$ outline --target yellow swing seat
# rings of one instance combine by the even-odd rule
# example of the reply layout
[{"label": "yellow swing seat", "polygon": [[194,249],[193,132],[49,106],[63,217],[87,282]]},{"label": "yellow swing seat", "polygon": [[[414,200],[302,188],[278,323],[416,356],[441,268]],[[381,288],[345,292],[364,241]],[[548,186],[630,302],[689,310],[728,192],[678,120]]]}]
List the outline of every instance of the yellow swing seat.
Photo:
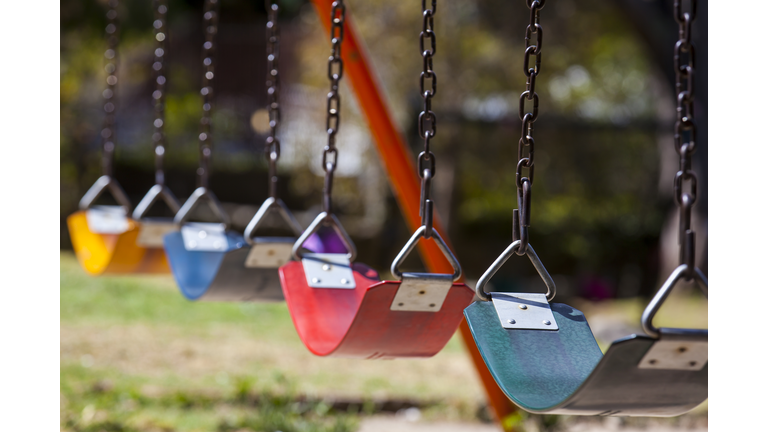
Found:
[{"label": "yellow swing seat", "polygon": [[[67,218],[68,229],[75,253],[80,264],[86,272],[92,275],[139,273],[170,273],[170,268],[162,247],[144,247],[137,244],[140,228],[138,223],[127,216],[130,203],[125,193],[116,181],[109,176],[101,176],[85,195],[80,203],[81,210],[74,213]],[[91,206],[107,187],[121,206]]]}]

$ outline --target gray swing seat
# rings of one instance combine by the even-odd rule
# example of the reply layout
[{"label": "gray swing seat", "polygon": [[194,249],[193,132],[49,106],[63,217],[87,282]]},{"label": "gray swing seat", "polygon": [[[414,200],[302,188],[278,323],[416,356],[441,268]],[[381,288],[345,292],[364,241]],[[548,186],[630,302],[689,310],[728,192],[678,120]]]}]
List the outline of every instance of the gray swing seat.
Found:
[{"label": "gray swing seat", "polygon": [[465,309],[464,313],[478,348],[489,370],[499,386],[514,403],[527,411],[544,414],[623,416],[676,416],[688,412],[708,398],[707,330],[675,329],[656,329],[650,322],[677,281],[685,276],[694,278],[706,293],[707,280],[697,268],[689,274],[686,264],[677,268],[655,296],[643,315],[642,322],[647,335],[634,334],[615,341],[603,355],[582,312],[564,304],[548,302],[554,297],[555,285],[529,244],[526,252],[548,287],[548,294],[485,293],[482,289],[485,284],[517,248],[520,242],[514,242],[478,282],[477,293],[481,299]]}]

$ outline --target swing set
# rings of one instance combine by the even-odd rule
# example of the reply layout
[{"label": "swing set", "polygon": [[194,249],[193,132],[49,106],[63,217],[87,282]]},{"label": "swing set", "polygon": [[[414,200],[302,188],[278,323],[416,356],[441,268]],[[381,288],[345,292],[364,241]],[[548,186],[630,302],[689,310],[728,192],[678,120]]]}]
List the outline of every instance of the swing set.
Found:
[{"label": "swing set", "polygon": [[[462,270],[448,243],[439,234],[442,228],[431,197],[431,185],[436,173],[436,157],[429,146],[437,131],[437,118],[431,107],[438,80],[431,61],[436,52],[436,0],[422,0],[422,26],[419,42],[424,67],[420,75],[420,92],[424,105],[417,121],[424,148],[416,160],[416,178],[409,152],[385,104],[343,0],[312,0],[325,28],[332,45],[327,69],[331,87],[327,97],[326,126],[328,141],[321,156],[325,174],[321,212],[304,231],[277,193],[277,163],[281,154],[277,131],[280,122],[278,1],[267,0],[267,86],[270,133],[266,142],[269,195],[241,235],[231,229],[227,213],[210,188],[211,124],[219,0],[205,0],[203,60],[204,68],[198,187],[182,206],[165,184],[163,169],[164,139],[166,3],[155,0],[155,132],[153,136],[156,169],[154,185],[129,217],[130,201],[113,176],[117,30],[117,0],[111,0],[108,15],[107,83],[102,148],[103,174],[80,201],[80,210],[67,219],[75,251],[82,266],[89,274],[172,273],[182,294],[192,301],[285,301],[301,341],[315,355],[369,359],[434,356],[459,328],[498,419],[504,419],[518,407],[534,413],[581,415],[674,416],[688,412],[707,399],[707,330],[655,328],[652,319],[676,284],[681,280],[696,281],[706,295],[708,280],[694,264],[695,234],[691,228],[691,209],[696,200],[696,176],[691,167],[691,158],[696,149],[693,109],[694,48],[691,39],[691,25],[696,15],[696,0],[685,13],[679,0],[674,2],[674,15],[681,29],[674,56],[678,107],[674,145],[680,157],[680,169],[674,180],[676,201],[680,209],[680,263],[647,306],[641,320],[645,335],[630,335],[615,341],[603,356],[583,313],[567,305],[553,302],[557,286],[529,242],[535,147],[533,124],[538,118],[539,98],[534,86],[542,66],[543,28],[540,14],[547,0],[526,0],[530,19],[525,31],[524,70],[527,81],[519,106],[522,125],[516,168],[517,206],[512,215],[514,229],[511,243],[481,277],[474,290],[461,282]],[[355,261],[357,249],[334,213],[332,202],[333,179],[338,159],[336,138],[340,125],[340,82],[346,73],[357,96],[406,222],[414,232],[390,266],[393,280],[382,280],[374,269]],[[486,292],[489,280],[513,255],[528,257],[544,283],[547,293]],[[269,214],[277,214],[295,237],[257,236],[260,226]],[[428,272],[402,272],[400,266],[417,245]],[[159,198],[176,214],[172,220],[145,217]],[[192,221],[194,210],[205,200],[218,222]],[[98,207],[93,203],[107,189],[119,205]]]}]

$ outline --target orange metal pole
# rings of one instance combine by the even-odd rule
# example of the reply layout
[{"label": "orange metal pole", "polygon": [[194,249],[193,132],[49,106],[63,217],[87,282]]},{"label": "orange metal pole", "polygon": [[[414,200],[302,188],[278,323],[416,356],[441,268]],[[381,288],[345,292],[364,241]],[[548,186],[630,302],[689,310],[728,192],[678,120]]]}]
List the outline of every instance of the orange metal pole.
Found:
[{"label": "orange metal pole", "polygon": [[[344,63],[344,71],[358,100],[373,136],[395,196],[407,223],[413,232],[422,224],[419,215],[420,185],[413,162],[414,158],[396,127],[382,96],[380,88],[373,78],[366,53],[347,10],[345,20],[342,56]],[[506,419],[518,410],[502,392],[487,369],[473,340],[466,322],[462,320],[460,332],[484,387],[489,401],[499,422],[504,426]],[[452,268],[434,241],[421,241],[418,245],[421,256],[429,271],[443,273],[452,273]],[[330,35],[330,17],[333,0],[312,0],[326,32]],[[433,225],[451,245],[435,211]]]}]

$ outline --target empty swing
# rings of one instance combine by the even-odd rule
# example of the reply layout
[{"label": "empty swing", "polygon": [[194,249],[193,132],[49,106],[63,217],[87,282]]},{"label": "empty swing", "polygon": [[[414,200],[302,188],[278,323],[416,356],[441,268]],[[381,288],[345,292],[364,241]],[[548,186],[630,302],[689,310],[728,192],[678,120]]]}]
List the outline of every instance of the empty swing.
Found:
[{"label": "empty swing", "polygon": [[[676,199],[681,209],[681,264],[666,281],[644,311],[641,322],[647,335],[634,334],[614,341],[603,356],[583,314],[570,306],[552,302],[556,293],[555,284],[528,241],[528,229],[530,222],[530,194],[533,175],[534,144],[531,127],[537,116],[537,97],[532,87],[539,70],[542,32],[538,15],[545,1],[528,1],[532,20],[526,31],[526,67],[530,55],[536,55],[536,67],[525,70],[528,77],[527,90],[521,96],[522,137],[519,144],[517,172],[518,208],[513,214],[514,226],[513,242],[479,279],[475,292],[481,300],[467,307],[464,313],[480,353],[498,385],[515,404],[528,411],[538,413],[581,415],[656,416],[675,416],[689,411],[707,399],[707,329],[657,329],[652,323],[653,317],[677,282],[682,279],[695,281],[707,293],[707,279],[694,264],[694,234],[690,227],[690,210],[696,195],[696,176],[690,169],[690,156],[693,151],[692,82],[688,80],[688,91],[680,92],[675,144],[681,156],[681,170],[675,178]],[[527,255],[547,287],[547,294],[487,292],[483,289],[488,281],[513,254]],[[695,14],[695,0],[692,13],[680,14],[680,1],[675,2],[676,17],[681,26],[681,40],[676,48],[676,65],[681,51],[688,53],[689,64],[677,69],[678,89],[683,89],[681,77],[692,79],[693,59],[689,28]],[[533,113],[524,113],[524,98],[534,101]],[[691,194],[682,192],[682,180],[691,180]],[[689,142],[682,144],[682,131],[689,131]],[[530,177],[521,177],[523,167],[529,169]],[[527,156],[523,157],[523,147],[530,147]],[[536,37],[536,45],[529,45],[532,35]]]},{"label": "empty swing", "polygon": [[[107,87],[103,93],[105,117],[102,132],[102,175],[86,193],[79,203],[80,210],[68,217],[67,222],[74,250],[81,265],[91,275],[130,273],[161,273],[169,271],[163,251],[155,245],[139,242],[144,236],[144,221],[136,221],[128,217],[131,205],[127,195],[112,174],[112,169],[115,145],[115,135],[114,131],[116,104],[115,90],[117,85],[118,1],[112,0],[107,15],[109,22],[106,29],[109,50],[105,51],[107,78]],[[156,37],[159,42],[165,38],[163,27],[165,14],[168,9],[163,5],[158,5],[156,12],[161,27],[156,27]],[[107,189],[117,202],[117,206],[94,205],[95,202]]]},{"label": "empty swing", "polygon": [[152,136],[154,143],[155,171],[155,183],[135,208],[132,216],[135,222],[139,224],[139,233],[136,241],[137,245],[147,248],[147,254],[153,254],[152,267],[158,271],[170,272],[163,245],[163,235],[178,229],[172,218],[149,217],[145,216],[158,199],[162,199],[174,214],[178,213],[180,206],[179,201],[165,183],[165,175],[163,169],[164,156],[166,151],[164,130],[165,116],[166,78],[165,74],[166,42],[167,36],[166,32],[167,0],[154,0],[155,10],[155,20],[153,24],[155,31],[156,46],[153,67],[155,73],[156,89],[153,94],[155,113],[155,119],[153,123],[155,131]]},{"label": "empty swing", "polygon": [[[432,91],[424,92],[425,110],[420,116],[420,132],[425,141],[425,151],[419,156],[419,174],[422,178],[422,225],[412,236],[392,263],[391,270],[397,281],[380,281],[378,272],[360,263],[355,263],[356,248],[332,211],[331,191],[338,153],[335,140],[339,125],[340,98],[338,91],[343,72],[341,49],[344,34],[345,6],[342,0],[333,2],[331,17],[331,36],[332,50],[328,68],[331,87],[327,104],[327,121],[328,143],[323,152],[323,167],[325,174],[323,210],[292,247],[294,260],[280,268],[281,281],[286,301],[299,336],[310,351],[317,355],[362,358],[431,357],[442,349],[460,324],[464,307],[471,302],[474,293],[465,284],[455,282],[461,275],[461,266],[432,225],[432,202],[430,198],[430,185],[435,166],[434,156],[429,150],[429,142],[435,132],[435,116],[431,109],[431,99],[434,94],[435,80],[431,58],[434,53],[434,35],[432,27],[435,4],[428,10],[423,2],[424,30],[420,36],[432,38],[432,50],[423,50],[425,70],[422,74],[422,88],[425,78],[432,79]],[[400,265],[421,238],[434,239],[454,269],[453,274],[404,273],[399,270]],[[333,230],[346,248],[347,253],[310,253],[302,250],[308,240],[313,238],[328,242],[328,236],[315,236],[323,228]],[[431,121],[431,129],[426,131],[422,121]],[[335,249],[322,244],[321,249]]]},{"label": "empty swing", "polygon": [[[253,237],[265,216],[271,213],[278,213],[297,236],[302,229],[276,194],[276,163],[279,156],[279,144],[275,136],[278,119],[278,113],[276,79],[270,83],[270,123],[273,133],[268,139],[267,153],[270,163],[271,196],[263,204],[247,227],[245,237],[229,230],[230,218],[208,185],[211,148],[211,116],[213,89],[211,84],[214,74],[215,37],[218,23],[218,0],[207,0],[205,5],[204,24],[206,41],[203,47],[204,83],[201,92],[204,98],[203,115],[201,120],[199,186],[176,214],[174,222],[181,227],[180,231],[167,234],[164,238],[165,249],[176,281],[183,295],[190,300],[213,301],[278,301],[283,299],[276,267],[290,260],[290,251],[295,238],[289,237]],[[276,30],[277,8],[269,8],[270,22],[267,27],[268,35],[268,50],[273,50],[268,73],[277,72],[277,35]],[[193,211],[205,199],[221,223],[203,223],[187,221]]]}]

